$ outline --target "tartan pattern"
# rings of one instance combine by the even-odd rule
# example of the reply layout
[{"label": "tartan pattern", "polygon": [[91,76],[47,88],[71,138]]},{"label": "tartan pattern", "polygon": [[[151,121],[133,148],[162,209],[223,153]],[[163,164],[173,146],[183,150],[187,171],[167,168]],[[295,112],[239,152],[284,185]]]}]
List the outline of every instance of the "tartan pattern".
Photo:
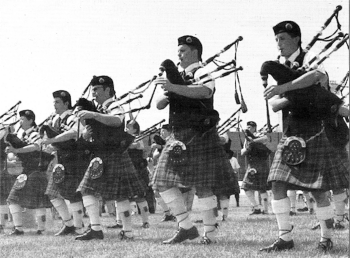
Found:
[{"label": "tartan pattern", "polygon": [[54,166],[57,164],[57,155],[55,155],[55,157],[50,164],[48,168],[48,176],[47,174],[48,182],[47,187],[45,193],[45,195],[48,195],[49,199],[59,198],[63,198],[62,197],[57,186],[53,181],[53,177],[52,174]]},{"label": "tartan pattern", "polygon": [[22,189],[18,190],[12,188],[9,195],[7,199],[8,202],[16,203],[25,208],[31,209],[40,208],[48,208],[52,207],[51,203],[47,195],[45,195],[45,191],[47,187],[47,180],[45,172],[35,171],[31,171],[33,172],[27,174],[28,177],[25,185]]},{"label": "tartan pattern", "polygon": [[6,201],[14,183],[16,180],[17,176],[15,175],[11,175],[6,171],[2,171],[0,174],[0,205],[6,205],[7,203],[7,201]]},{"label": "tartan pattern", "polygon": [[84,195],[101,195],[104,200],[115,200],[123,198],[133,198],[137,196],[144,196],[148,185],[142,180],[135,169],[127,152],[121,154],[102,152],[98,153],[95,153],[95,157],[100,157],[103,162],[103,173],[101,177],[93,180],[89,176],[88,170],[87,169],[77,191],[80,191]]},{"label": "tartan pattern", "polygon": [[[261,159],[253,157],[249,161],[247,169],[244,177],[243,180],[241,188],[245,190],[263,191],[270,190],[272,185],[268,183],[267,180],[269,174],[269,170],[268,161],[265,159]],[[248,175],[248,171],[252,168],[256,169],[257,173],[252,180],[247,180]],[[252,185],[246,182],[250,182],[251,181]]]},{"label": "tartan pattern", "polygon": [[45,194],[49,195],[50,198],[55,197],[62,197],[72,202],[81,201],[81,194],[76,192],[79,185],[85,174],[85,170],[89,164],[89,157],[83,152],[74,151],[76,155],[65,153],[68,155],[62,155],[66,152],[60,152],[59,150],[58,155],[59,164],[62,164],[65,168],[65,177],[63,182],[59,184],[53,183],[53,174],[50,175],[48,185]]},{"label": "tartan pattern", "polygon": [[[349,184],[349,163],[345,149],[335,149],[329,142],[324,131],[320,136],[306,143],[306,157],[304,162],[296,166],[289,166],[282,162],[282,147],[287,138],[286,134],[283,136],[278,145],[270,170],[268,181],[283,181],[289,184],[289,189],[313,190],[311,189],[331,190],[344,188],[348,188]],[[295,135],[307,139],[316,134],[314,133],[318,130],[312,130],[312,124],[310,124],[311,130],[303,134]]]},{"label": "tartan pattern", "polygon": [[[239,193],[238,181],[237,183],[230,182],[230,174],[234,173],[233,169],[221,144],[216,130],[210,130],[201,136],[194,129],[190,128],[179,129],[174,128],[171,136],[163,149],[153,176],[152,183],[154,189],[160,186],[165,186],[169,187],[178,186],[187,186],[208,187],[216,194],[227,194],[234,184],[235,193]],[[170,144],[177,140],[183,142],[186,146],[186,155],[188,158],[188,163],[176,166],[172,165],[169,161]]]}]

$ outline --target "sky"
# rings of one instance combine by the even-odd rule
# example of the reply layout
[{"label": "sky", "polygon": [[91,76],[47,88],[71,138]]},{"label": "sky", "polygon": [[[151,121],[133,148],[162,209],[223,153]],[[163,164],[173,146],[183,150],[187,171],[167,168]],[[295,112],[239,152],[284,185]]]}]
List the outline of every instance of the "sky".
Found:
[{"label": "sky", "polygon": [[[109,75],[114,81],[117,96],[123,95],[159,73],[159,65],[166,59],[170,59],[177,63],[177,38],[184,35],[193,35],[199,38],[203,45],[203,60],[208,59],[240,36],[244,38],[239,43],[237,53],[237,66],[242,66],[243,70],[238,72],[241,84],[243,97],[249,111],[240,115],[244,128],[246,121],[255,120],[259,128],[266,124],[266,110],[259,70],[263,62],[276,59],[278,54],[272,27],[282,20],[293,20],[301,26],[303,47],[309,43],[338,5],[342,6],[339,16],[342,32],[349,32],[349,0],[234,0],[179,0],[175,1],[95,0],[56,0],[29,1],[3,0],[0,12],[0,74],[2,78],[0,110],[1,115],[20,100],[22,102],[18,110],[31,109],[36,113],[38,124],[54,111],[52,92],[61,89],[71,92],[73,104],[80,97],[94,75]],[[216,81],[216,91],[214,99],[214,107],[219,111],[221,119],[225,120],[241,106],[235,103],[234,74]],[[333,81],[340,82],[349,69],[349,51],[345,45],[324,62],[325,67]],[[142,130],[164,119],[168,120],[168,109],[160,111],[155,108],[155,98],[160,95],[162,90],[157,88],[150,109],[141,110],[137,118]],[[154,85],[150,85],[140,100],[131,102],[131,108],[137,108],[148,104]],[[217,58],[221,61],[231,61],[235,56],[234,46]],[[334,18],[322,35],[329,36],[336,28],[336,23]],[[275,125],[279,123],[280,116],[270,110],[271,124]],[[312,50],[316,53],[326,44],[318,41]],[[215,65],[211,63],[206,68],[210,71],[216,69]]]}]

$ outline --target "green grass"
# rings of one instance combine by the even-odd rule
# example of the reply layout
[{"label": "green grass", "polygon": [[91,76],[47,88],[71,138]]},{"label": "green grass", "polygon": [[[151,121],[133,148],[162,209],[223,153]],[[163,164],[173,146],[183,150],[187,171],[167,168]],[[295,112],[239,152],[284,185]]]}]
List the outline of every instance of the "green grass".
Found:
[{"label": "green grass", "polygon": [[[37,236],[31,213],[27,212],[24,235],[12,237],[7,235],[11,230],[11,223],[7,223],[5,234],[0,236],[0,257],[85,257],[147,257],[168,258],[179,257],[183,258],[190,257],[298,257],[349,257],[349,234],[348,223],[345,230],[335,230],[333,236],[334,248],[330,253],[325,255],[316,251],[315,247],[319,240],[320,230],[312,231],[311,227],[316,221],[316,217],[307,213],[299,213],[291,219],[294,226],[293,234],[295,248],[291,251],[266,254],[258,252],[259,248],[269,245],[277,238],[277,225],[274,215],[258,215],[248,216],[250,209],[248,202],[245,196],[241,194],[241,207],[235,207],[235,201],[231,198],[229,217],[226,222],[220,222],[220,228],[217,239],[218,243],[207,246],[200,245],[198,239],[171,246],[161,245],[161,241],[173,235],[176,229],[176,223],[172,222],[160,223],[162,215],[160,210],[150,216],[151,227],[147,229],[141,229],[141,216],[133,216],[135,241],[129,242],[119,241],[116,236],[119,230],[106,228],[107,225],[114,224],[114,219],[106,214],[102,214],[102,222],[104,226],[104,240],[94,240],[85,242],[75,241],[73,236],[59,237],[54,236],[61,226],[61,220],[53,220],[48,215],[47,229],[43,235]],[[201,219],[195,200],[191,220]],[[202,224],[196,224],[200,232],[204,231]],[[302,203],[297,203],[297,207],[302,207]],[[88,219],[84,219],[85,224],[88,225]]]}]

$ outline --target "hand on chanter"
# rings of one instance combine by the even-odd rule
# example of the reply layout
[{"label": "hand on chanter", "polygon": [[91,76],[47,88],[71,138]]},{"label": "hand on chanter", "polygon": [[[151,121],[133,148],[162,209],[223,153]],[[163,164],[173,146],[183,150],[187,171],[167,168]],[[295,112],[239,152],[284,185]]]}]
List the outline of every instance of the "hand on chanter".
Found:
[{"label": "hand on chanter", "polygon": [[79,116],[79,118],[84,120],[87,119],[91,119],[95,117],[95,112],[84,110],[79,111],[77,114],[76,114],[78,118]]},{"label": "hand on chanter", "polygon": [[266,99],[270,99],[275,96],[278,95],[280,95],[286,92],[283,89],[285,88],[281,86],[283,85],[270,85],[266,87],[264,91],[264,98]]},{"label": "hand on chanter", "polygon": [[86,125],[84,129],[82,135],[85,140],[89,140],[91,138],[92,134],[92,129],[90,125]]},{"label": "hand on chanter", "polygon": [[161,77],[157,78],[154,82],[156,85],[160,85],[163,90],[166,91],[172,91],[172,89],[174,86],[175,85],[171,83],[168,79],[163,77]]}]

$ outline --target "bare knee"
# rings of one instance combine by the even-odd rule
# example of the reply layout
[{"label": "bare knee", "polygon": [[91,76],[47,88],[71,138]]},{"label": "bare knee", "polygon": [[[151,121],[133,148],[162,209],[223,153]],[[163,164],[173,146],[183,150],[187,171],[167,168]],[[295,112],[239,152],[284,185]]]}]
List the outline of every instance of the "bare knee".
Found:
[{"label": "bare knee", "polygon": [[315,198],[317,207],[326,207],[330,205],[330,201],[328,197],[328,192],[326,191],[323,192],[319,191],[313,191],[312,194],[314,197]]},{"label": "bare knee", "polygon": [[287,198],[287,187],[286,183],[285,183],[281,181],[275,181],[273,182],[272,183],[272,189],[274,200],[280,200],[282,199]]}]

